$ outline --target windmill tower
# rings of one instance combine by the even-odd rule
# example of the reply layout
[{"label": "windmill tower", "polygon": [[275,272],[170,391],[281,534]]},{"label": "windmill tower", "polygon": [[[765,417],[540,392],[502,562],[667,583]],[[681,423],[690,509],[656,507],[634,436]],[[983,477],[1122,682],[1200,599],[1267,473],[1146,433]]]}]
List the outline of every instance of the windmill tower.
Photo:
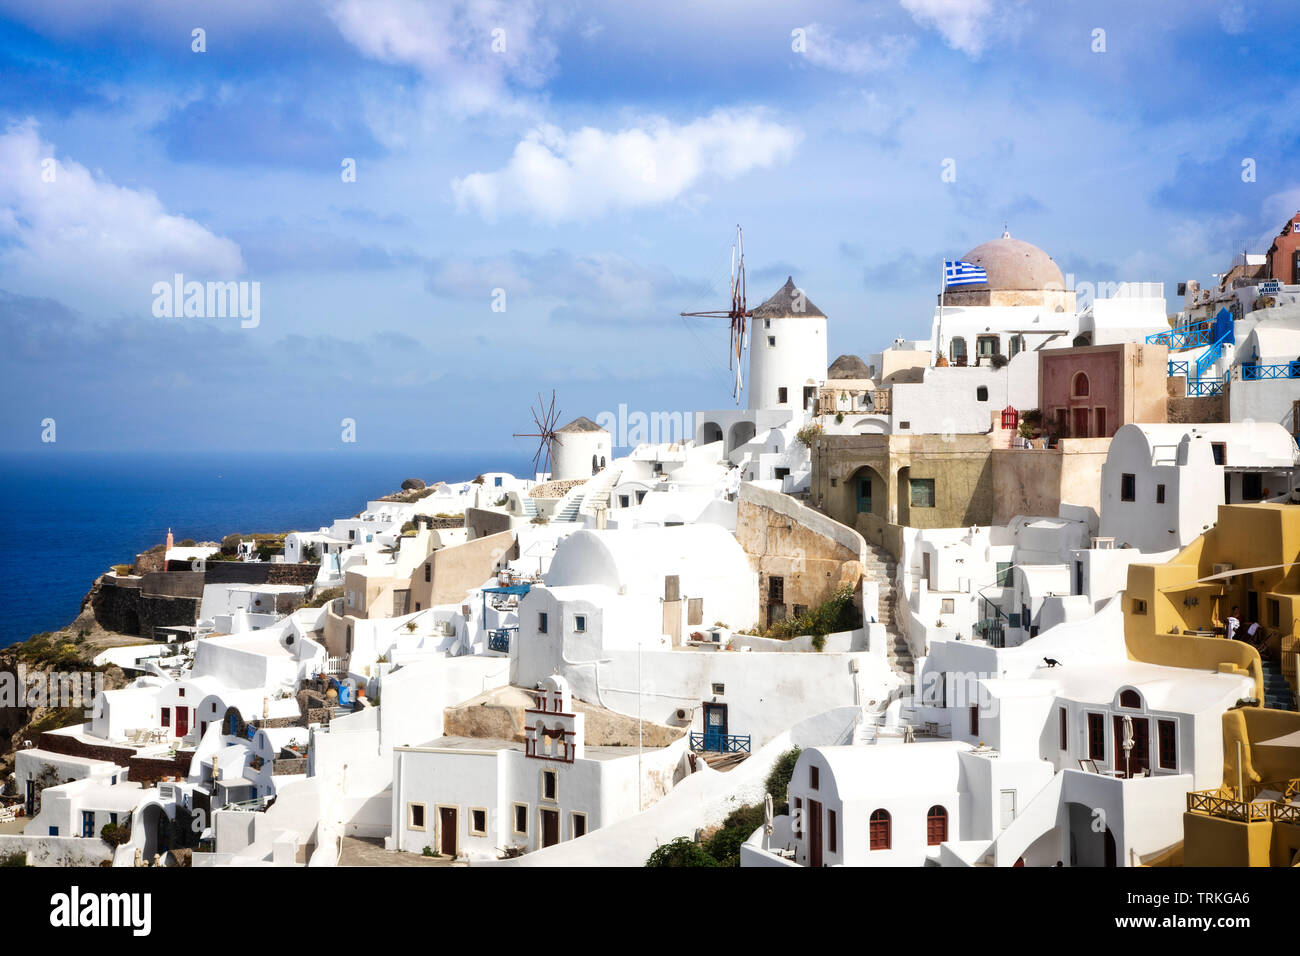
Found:
[{"label": "windmill tower", "polygon": [[550,474],[552,470],[553,446],[556,440],[556,431],[555,426],[560,413],[555,407],[555,394],[554,390],[548,407],[539,392],[537,408],[529,408],[537,430],[532,433],[514,433],[512,437],[527,437],[539,439],[538,447],[533,457],[534,475]]}]

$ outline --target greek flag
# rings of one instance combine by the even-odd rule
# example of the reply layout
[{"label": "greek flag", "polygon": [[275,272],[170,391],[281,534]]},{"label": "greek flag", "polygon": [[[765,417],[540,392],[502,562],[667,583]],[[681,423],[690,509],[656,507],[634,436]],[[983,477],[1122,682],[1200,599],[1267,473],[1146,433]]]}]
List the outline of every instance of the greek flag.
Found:
[{"label": "greek flag", "polygon": [[988,282],[986,271],[982,268],[970,262],[945,260],[944,267],[944,281],[945,287],[961,286]]}]

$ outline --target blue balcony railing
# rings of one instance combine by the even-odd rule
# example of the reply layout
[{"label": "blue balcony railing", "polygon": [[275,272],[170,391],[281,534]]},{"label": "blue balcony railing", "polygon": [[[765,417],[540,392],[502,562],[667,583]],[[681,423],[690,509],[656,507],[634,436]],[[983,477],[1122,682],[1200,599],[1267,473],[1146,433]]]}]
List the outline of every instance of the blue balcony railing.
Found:
[{"label": "blue balcony railing", "polygon": [[1300,360],[1287,363],[1266,365],[1256,364],[1241,364],[1241,377],[1243,381],[1250,381],[1272,379],[1289,379],[1300,378]]},{"label": "blue balcony railing", "polygon": [[1201,321],[1196,323],[1175,328],[1168,331],[1146,336],[1146,342],[1150,344],[1162,344],[1167,346],[1170,351],[1180,351],[1210,345],[1214,328],[1212,323],[1207,321]]},{"label": "blue balcony railing", "polygon": [[1195,381],[1187,383],[1187,397],[1206,397],[1220,394],[1223,390],[1225,380],[1219,379],[1203,379]]},{"label": "blue balcony railing", "polygon": [[709,732],[699,733],[691,731],[689,744],[692,752],[743,753],[751,753],[751,738],[748,734],[743,736]]},{"label": "blue balcony railing", "polygon": [[517,627],[506,627],[491,630],[489,631],[488,642],[488,649],[492,651],[504,653],[509,653],[510,647],[510,632],[517,630]]}]

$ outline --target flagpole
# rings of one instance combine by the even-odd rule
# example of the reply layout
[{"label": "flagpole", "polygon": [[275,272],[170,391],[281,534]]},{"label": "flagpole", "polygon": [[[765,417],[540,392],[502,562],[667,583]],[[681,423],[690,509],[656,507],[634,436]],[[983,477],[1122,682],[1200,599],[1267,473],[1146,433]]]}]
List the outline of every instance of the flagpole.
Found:
[{"label": "flagpole", "polygon": [[942,327],[944,299],[944,294],[946,279],[946,265],[941,258],[941,279],[938,328],[936,335],[934,364],[937,365],[938,359],[941,355]]}]

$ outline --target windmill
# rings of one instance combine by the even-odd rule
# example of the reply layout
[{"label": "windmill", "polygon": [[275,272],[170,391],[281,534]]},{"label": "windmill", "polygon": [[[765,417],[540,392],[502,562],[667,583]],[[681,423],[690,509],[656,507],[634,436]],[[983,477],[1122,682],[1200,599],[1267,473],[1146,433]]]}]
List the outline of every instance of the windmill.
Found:
[{"label": "windmill", "polygon": [[747,338],[745,319],[752,315],[746,305],[746,280],[742,228],[737,224],[736,241],[732,248],[731,277],[731,308],[725,311],[680,312],[683,317],[703,317],[714,318],[727,317],[730,321],[729,367],[734,371],[734,397],[738,404],[743,386],[741,367],[741,361]]},{"label": "windmill", "polygon": [[[555,408],[555,394],[554,390],[548,407],[539,392],[537,408],[531,410],[537,431],[533,433],[515,433],[512,437],[529,437],[539,439],[539,445],[533,458],[534,464],[534,474],[550,473],[552,465],[552,445],[556,438],[555,426],[561,413]],[[544,459],[545,468],[540,467]]]}]

